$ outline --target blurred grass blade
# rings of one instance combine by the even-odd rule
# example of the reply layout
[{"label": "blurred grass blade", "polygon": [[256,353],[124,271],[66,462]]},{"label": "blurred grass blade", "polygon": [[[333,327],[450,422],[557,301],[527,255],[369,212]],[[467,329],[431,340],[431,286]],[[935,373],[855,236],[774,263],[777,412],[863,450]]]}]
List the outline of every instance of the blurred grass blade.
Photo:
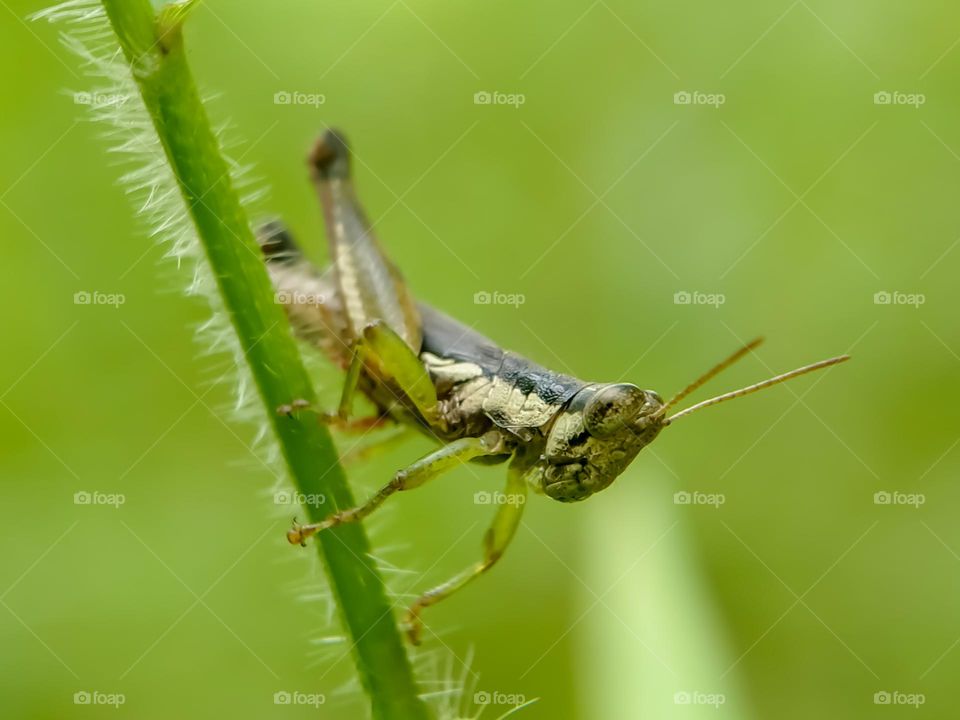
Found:
[{"label": "blurred grass blade", "polygon": [[584,717],[703,718],[718,720],[750,720],[755,717],[739,673],[739,660],[732,647],[726,618],[719,613],[691,531],[690,506],[669,503],[674,489],[664,474],[656,472],[634,487],[630,501],[604,507],[585,505],[584,543],[592,549],[583,580],[588,588],[610,588],[598,596],[591,590],[582,599],[589,607],[602,603],[602,607],[584,615],[579,647],[582,713]]}]

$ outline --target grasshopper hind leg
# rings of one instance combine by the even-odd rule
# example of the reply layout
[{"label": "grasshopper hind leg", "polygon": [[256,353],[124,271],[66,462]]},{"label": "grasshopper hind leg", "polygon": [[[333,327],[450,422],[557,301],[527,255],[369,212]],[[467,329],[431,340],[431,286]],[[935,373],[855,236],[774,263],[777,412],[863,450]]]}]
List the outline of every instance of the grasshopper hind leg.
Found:
[{"label": "grasshopper hind leg", "polygon": [[329,129],[319,137],[307,158],[312,180],[323,210],[330,258],[336,285],[342,302],[345,322],[353,340],[359,339],[364,327],[375,321],[383,322],[399,335],[414,352],[419,352],[422,340],[421,323],[414,299],[400,272],[385,253],[357,196],[352,175],[349,143],[341,132]]},{"label": "grasshopper hind leg", "polygon": [[263,222],[257,226],[255,233],[262,252],[269,263],[281,263],[287,260],[299,260],[302,256],[300,249],[296,244],[289,230],[283,221],[274,218]]},{"label": "grasshopper hind leg", "polygon": [[343,307],[330,269],[321,270],[305,256],[290,232],[282,222],[274,219],[257,227],[257,236],[275,291],[274,301],[283,306],[295,335],[306,343],[318,349],[337,366],[345,368],[350,363],[352,338],[349,332]]}]

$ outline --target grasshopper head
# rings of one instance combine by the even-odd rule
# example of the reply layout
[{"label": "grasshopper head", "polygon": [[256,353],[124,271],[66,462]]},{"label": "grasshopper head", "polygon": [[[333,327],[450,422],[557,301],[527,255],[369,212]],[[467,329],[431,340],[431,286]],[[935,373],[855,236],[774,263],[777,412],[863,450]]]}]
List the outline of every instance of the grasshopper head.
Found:
[{"label": "grasshopper head", "polygon": [[663,401],[657,393],[629,384],[589,385],[576,394],[556,419],[548,435],[543,457],[542,489],[549,497],[564,502],[579,501],[609,486],[633,460],[640,450],[653,440],[664,426]]},{"label": "grasshopper head", "polygon": [[758,338],[742,347],[664,403],[657,393],[628,384],[587,385],[575,395],[557,417],[548,434],[544,451],[538,467],[540,488],[549,496],[563,502],[579,501],[609,486],[645,446],[654,440],[663,428],[682,418],[707,407],[748,395],[802,375],[847,361],[849,356],[843,355],[803,366],[760,382],[710,398],[671,415],[667,411],[712,378],[756,348],[762,340]]}]

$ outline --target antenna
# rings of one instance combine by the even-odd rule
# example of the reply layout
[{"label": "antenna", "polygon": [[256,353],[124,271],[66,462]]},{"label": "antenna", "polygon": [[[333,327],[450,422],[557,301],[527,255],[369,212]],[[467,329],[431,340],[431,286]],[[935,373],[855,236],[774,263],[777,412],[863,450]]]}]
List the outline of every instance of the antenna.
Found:
[{"label": "antenna", "polygon": [[[757,383],[702,401],[667,418],[664,422],[665,426],[676,420],[706,407],[744,396],[814,371],[841,363],[850,359],[850,355],[842,355],[798,368]],[[692,384],[690,388],[699,387],[707,379],[734,362],[759,341],[754,341],[709,372],[699,380]],[[686,389],[676,396],[681,397],[689,393]],[[673,398],[665,407],[674,403]]]},{"label": "antenna", "polygon": [[721,372],[737,362],[762,343],[765,338],[759,337],[751,341],[702,375],[697,379],[672,397],[666,404],[662,406],[659,412],[662,414],[668,409],[692,393]]}]

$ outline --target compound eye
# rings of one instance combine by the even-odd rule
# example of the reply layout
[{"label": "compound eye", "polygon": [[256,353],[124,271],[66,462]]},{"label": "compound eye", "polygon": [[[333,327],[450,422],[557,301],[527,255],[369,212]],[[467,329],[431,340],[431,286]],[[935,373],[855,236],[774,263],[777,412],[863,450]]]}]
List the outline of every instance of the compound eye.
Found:
[{"label": "compound eye", "polygon": [[645,393],[636,386],[629,384],[614,384],[601,388],[587,403],[584,410],[584,426],[593,437],[607,437],[628,426],[642,409],[645,403]]}]

